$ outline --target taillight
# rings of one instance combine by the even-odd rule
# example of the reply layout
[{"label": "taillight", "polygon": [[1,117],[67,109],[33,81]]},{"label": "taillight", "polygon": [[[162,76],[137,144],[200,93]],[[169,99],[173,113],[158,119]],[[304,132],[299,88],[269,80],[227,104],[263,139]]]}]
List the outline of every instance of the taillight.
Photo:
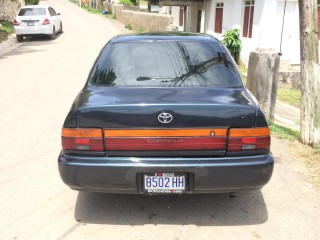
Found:
[{"label": "taillight", "polygon": [[42,24],[43,25],[49,25],[50,23],[49,19],[46,18]]},{"label": "taillight", "polygon": [[19,26],[19,24],[16,20],[15,18],[13,21],[14,26]]},{"label": "taillight", "polygon": [[103,142],[102,130],[100,129],[82,129],[74,128],[76,129],[68,128],[63,128],[62,131],[62,146],[63,150],[68,150],[87,151],[91,151],[100,152],[104,151]]},{"label": "taillight", "polygon": [[141,129],[137,130],[127,129],[109,129],[104,131],[105,141],[105,149],[112,151],[149,151],[190,150],[226,150],[226,137],[227,129]]},{"label": "taillight", "polygon": [[264,150],[269,151],[270,147],[270,131],[268,127],[263,127],[261,128],[240,128],[230,129],[229,133],[228,146],[228,152],[236,152],[247,151]]}]

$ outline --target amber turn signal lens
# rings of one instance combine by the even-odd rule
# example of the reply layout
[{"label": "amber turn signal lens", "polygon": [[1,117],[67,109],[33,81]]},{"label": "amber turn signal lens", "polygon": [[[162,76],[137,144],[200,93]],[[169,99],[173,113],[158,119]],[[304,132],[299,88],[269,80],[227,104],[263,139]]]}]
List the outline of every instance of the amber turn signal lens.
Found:
[{"label": "amber turn signal lens", "polygon": [[230,129],[229,133],[229,137],[255,137],[266,136],[270,136],[270,129],[267,127],[264,127],[260,128],[243,128]]},{"label": "amber turn signal lens", "polygon": [[102,130],[100,129],[80,129],[74,128],[76,129],[67,128],[63,128],[62,131],[62,137],[66,137],[81,138],[102,138]]}]

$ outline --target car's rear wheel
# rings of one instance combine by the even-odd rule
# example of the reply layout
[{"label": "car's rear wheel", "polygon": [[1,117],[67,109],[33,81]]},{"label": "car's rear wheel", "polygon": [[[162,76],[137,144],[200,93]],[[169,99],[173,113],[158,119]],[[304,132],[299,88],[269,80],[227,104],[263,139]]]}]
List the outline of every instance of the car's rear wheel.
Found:
[{"label": "car's rear wheel", "polygon": [[16,38],[18,42],[22,42],[23,40],[23,36],[19,35],[16,35]]},{"label": "car's rear wheel", "polygon": [[60,24],[60,33],[63,33],[63,26],[61,21]]},{"label": "car's rear wheel", "polygon": [[51,39],[55,39],[56,37],[55,25],[54,27],[53,25],[53,30],[51,35],[50,36]]}]

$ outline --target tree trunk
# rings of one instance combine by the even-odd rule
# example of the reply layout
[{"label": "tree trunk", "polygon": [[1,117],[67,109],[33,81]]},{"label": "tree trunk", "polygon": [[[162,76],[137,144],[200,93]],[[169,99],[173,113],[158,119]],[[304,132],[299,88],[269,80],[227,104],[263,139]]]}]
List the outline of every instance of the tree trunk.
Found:
[{"label": "tree trunk", "polygon": [[302,95],[301,100],[301,117],[300,115],[301,122],[300,126],[301,136],[301,141],[305,144],[315,147],[320,146],[320,72],[318,50],[318,27],[317,4],[317,0],[299,0],[300,31],[300,48],[301,54],[300,53],[301,62],[301,91]]}]

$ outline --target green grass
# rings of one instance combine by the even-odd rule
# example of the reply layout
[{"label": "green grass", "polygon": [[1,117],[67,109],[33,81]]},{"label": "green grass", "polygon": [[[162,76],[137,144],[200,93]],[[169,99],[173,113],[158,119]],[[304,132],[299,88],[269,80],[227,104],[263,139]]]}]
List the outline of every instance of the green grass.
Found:
[{"label": "green grass", "polygon": [[9,35],[13,33],[14,33],[14,29],[13,24],[11,21],[0,21],[0,22],[2,26],[2,28],[0,30],[0,42],[7,40],[8,36]]},{"label": "green grass", "polygon": [[299,140],[300,138],[300,133],[299,131],[284,127],[275,123],[271,121],[269,121],[269,123],[270,129],[272,134],[278,138],[288,140]]},{"label": "green grass", "polygon": [[278,88],[277,93],[277,99],[281,101],[296,107],[299,108],[300,108],[301,98],[301,94],[300,90],[287,88]]},{"label": "green grass", "polygon": [[125,28],[129,30],[132,30],[132,25],[129,23],[125,25]]}]

